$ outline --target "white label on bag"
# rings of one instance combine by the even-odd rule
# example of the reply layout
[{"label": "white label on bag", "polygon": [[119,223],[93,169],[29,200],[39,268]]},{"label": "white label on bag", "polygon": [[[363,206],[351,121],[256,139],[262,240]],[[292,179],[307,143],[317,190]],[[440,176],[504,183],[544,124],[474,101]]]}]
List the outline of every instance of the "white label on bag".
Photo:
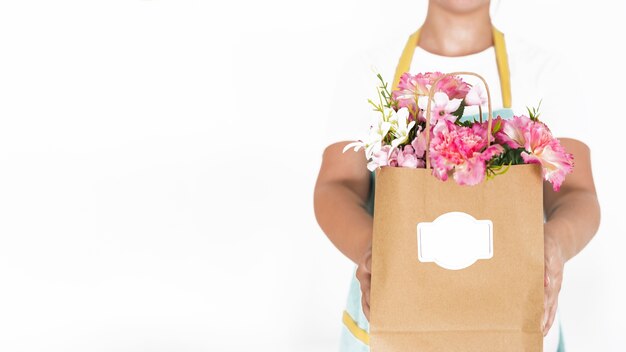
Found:
[{"label": "white label on bag", "polygon": [[432,222],[417,223],[417,238],[418,260],[422,262],[434,262],[441,267],[450,270],[459,270],[469,267],[479,259],[489,259],[493,257],[493,223],[489,220],[477,220],[470,215],[462,212],[450,212],[440,216]]}]

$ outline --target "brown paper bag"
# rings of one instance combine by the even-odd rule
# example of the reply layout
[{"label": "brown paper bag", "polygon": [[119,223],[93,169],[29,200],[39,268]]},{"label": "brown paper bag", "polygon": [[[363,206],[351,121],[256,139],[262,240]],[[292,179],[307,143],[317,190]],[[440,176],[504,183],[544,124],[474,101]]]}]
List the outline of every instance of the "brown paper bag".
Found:
[{"label": "brown paper bag", "polygon": [[541,323],[543,313],[544,277],[542,176],[538,165],[514,165],[504,174],[474,186],[461,186],[450,180],[443,182],[431,175],[431,170],[394,167],[381,167],[376,178],[373,243],[370,330],[371,352],[488,351],[542,351],[543,337]]}]

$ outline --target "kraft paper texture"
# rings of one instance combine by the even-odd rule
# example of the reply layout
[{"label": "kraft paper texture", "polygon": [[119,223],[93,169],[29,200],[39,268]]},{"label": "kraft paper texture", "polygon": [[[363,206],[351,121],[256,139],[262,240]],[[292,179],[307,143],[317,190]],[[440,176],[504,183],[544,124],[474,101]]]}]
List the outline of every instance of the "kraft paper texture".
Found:
[{"label": "kraft paper texture", "polygon": [[[543,311],[544,280],[543,227],[544,222],[541,172],[538,165],[514,165],[504,174],[474,186],[460,186],[450,179],[444,183],[431,175],[430,170],[395,167],[382,167],[376,176],[372,269],[370,344],[371,352],[411,352],[542,351],[543,337],[541,323]],[[490,220],[493,224],[493,258],[479,260],[467,268],[456,270],[445,269],[432,262],[418,261],[416,227],[419,222],[431,222],[441,215],[449,212],[464,212],[479,220]]]}]

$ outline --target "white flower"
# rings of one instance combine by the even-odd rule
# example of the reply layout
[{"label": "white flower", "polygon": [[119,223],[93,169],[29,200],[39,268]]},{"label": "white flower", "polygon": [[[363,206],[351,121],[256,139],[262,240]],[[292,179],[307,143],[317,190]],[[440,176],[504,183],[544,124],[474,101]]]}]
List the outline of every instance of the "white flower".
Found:
[{"label": "white flower", "polygon": [[402,108],[398,110],[398,112],[394,113],[392,118],[394,123],[392,127],[392,133],[395,138],[394,139],[391,144],[391,148],[390,153],[401,144],[408,142],[409,132],[415,124],[415,120],[408,123],[409,113],[408,108]]},{"label": "white flower", "polygon": [[389,119],[388,114],[386,119],[380,116],[376,124],[371,127],[368,135],[362,140],[350,143],[344,147],[343,152],[344,152],[351,148],[354,148],[354,151],[358,151],[359,149],[364,148],[367,159],[371,159],[374,153],[378,152],[382,147],[382,142],[389,132],[392,126],[391,122],[385,120]]},{"label": "white flower", "polygon": [[409,112],[407,108],[400,108],[397,112],[392,109],[385,108],[382,114],[377,111],[377,120],[374,125],[370,128],[369,134],[362,140],[350,143],[343,148],[344,152],[352,148],[357,151],[364,147],[367,160],[370,160],[378,154],[383,149],[383,142],[385,138],[390,132],[393,137],[388,153],[390,155],[399,145],[408,143],[409,133],[416,123],[415,121],[408,122]]}]

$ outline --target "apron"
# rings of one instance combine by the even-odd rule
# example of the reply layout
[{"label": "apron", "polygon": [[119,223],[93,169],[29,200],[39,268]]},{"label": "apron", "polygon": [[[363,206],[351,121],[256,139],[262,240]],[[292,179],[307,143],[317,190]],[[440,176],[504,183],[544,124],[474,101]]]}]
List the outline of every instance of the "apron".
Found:
[{"label": "apron", "polygon": [[[354,274],[356,269],[352,276],[346,308],[343,314],[343,325],[340,346],[340,352],[370,352],[369,345],[369,323],[363,312],[361,304],[361,292],[359,283]],[[510,75],[507,52],[503,33],[493,27],[492,33],[501,88],[503,108],[493,111],[494,116],[500,116],[506,119],[513,117],[511,92]],[[415,48],[419,42],[420,30],[416,30],[408,39],[398,63],[395,73],[392,88],[396,89],[403,73],[409,71]],[[370,215],[373,215],[374,207],[375,173],[372,172],[370,178],[370,189],[366,209]],[[557,352],[565,352],[564,343],[559,323],[558,340],[559,342]],[[477,115],[464,116],[463,120],[476,119]]]}]

